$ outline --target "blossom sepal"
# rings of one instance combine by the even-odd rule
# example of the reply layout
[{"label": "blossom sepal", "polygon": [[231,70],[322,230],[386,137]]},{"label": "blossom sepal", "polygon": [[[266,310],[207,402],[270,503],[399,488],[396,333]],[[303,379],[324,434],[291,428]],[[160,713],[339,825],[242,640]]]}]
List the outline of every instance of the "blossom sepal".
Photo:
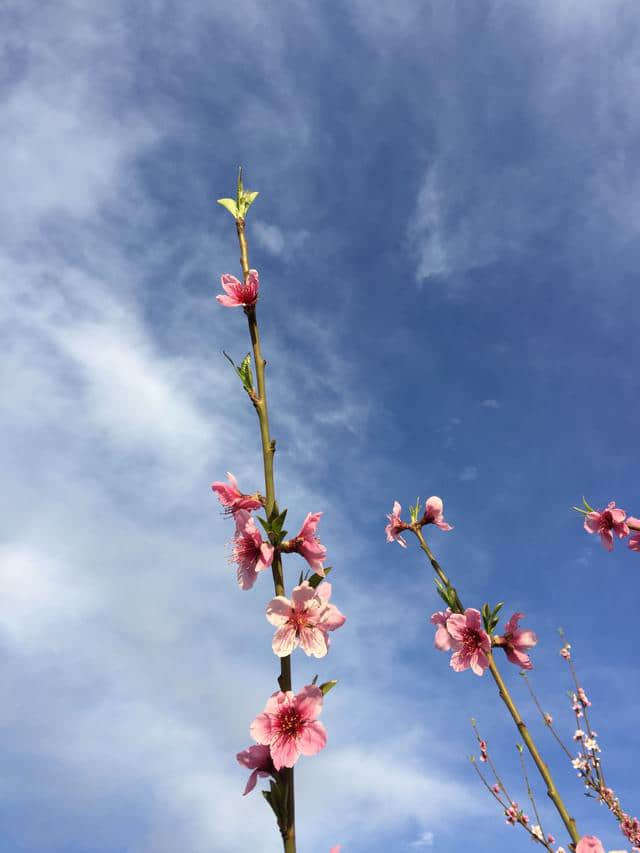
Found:
[{"label": "blossom sepal", "polygon": [[323,695],[325,695],[337,685],[338,680],[329,680],[319,685],[319,689],[321,690]]},{"label": "blossom sepal", "polygon": [[288,815],[288,805],[287,786],[285,782],[281,780],[280,776],[276,774],[277,778],[273,778],[270,783],[270,791],[262,790],[262,795],[273,811],[280,831],[287,828],[289,824]]}]

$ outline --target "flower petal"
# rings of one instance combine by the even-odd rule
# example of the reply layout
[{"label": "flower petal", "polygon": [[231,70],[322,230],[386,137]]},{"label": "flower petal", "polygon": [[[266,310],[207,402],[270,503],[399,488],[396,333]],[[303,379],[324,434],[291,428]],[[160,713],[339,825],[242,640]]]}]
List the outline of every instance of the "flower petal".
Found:
[{"label": "flower petal", "polygon": [[315,721],[306,725],[298,738],[298,746],[300,751],[303,755],[310,756],[315,754],[325,747],[327,742],[327,735],[324,725],[319,721]]}]

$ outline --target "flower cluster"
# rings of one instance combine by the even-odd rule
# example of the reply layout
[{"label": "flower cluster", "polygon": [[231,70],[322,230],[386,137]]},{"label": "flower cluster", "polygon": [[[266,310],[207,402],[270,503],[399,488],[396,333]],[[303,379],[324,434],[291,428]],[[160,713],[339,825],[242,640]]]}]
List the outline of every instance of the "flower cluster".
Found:
[{"label": "flower cluster", "polygon": [[[322,512],[308,513],[297,536],[282,542],[264,540],[251,513],[265,504],[259,492],[247,493],[241,491],[233,474],[227,473],[228,482],[213,482],[212,487],[225,511],[233,517],[235,530],[231,545],[231,561],[236,564],[238,585],[244,590],[252,588],[260,572],[272,565],[276,551],[301,554],[315,574],[310,580],[303,580],[292,590],[291,599],[279,594],[267,604],[266,619],[277,628],[272,643],[273,652],[279,657],[288,657],[298,646],[308,655],[319,658],[326,655],[330,646],[329,633],[344,625],[345,617],[331,601],[331,583],[321,580],[325,574],[326,549],[315,534]],[[323,725],[317,719],[322,709],[323,691],[314,685],[307,685],[296,695],[291,691],[277,691],[267,702],[265,709],[251,724],[250,733],[257,743],[237,754],[237,761],[251,771],[244,793],[254,790],[257,779],[271,776],[275,781],[281,768],[293,766],[301,754],[314,755],[326,745],[326,733]]]},{"label": "flower cluster", "polygon": [[606,508],[600,511],[591,509],[584,513],[584,529],[591,534],[598,533],[604,547],[609,551],[613,550],[614,540],[614,535],[621,539],[629,537],[628,546],[631,550],[640,552],[640,519],[630,516],[623,510],[617,507],[615,501],[611,501]]},{"label": "flower cluster", "polygon": [[416,520],[413,525],[403,521],[400,516],[402,508],[398,501],[394,501],[392,513],[387,515],[388,521],[385,530],[387,542],[397,541],[402,547],[406,547],[406,541],[401,533],[406,530],[420,528],[431,523],[444,531],[449,531],[454,528],[443,518],[443,500],[435,495],[427,499],[424,512],[421,518]]},{"label": "flower cluster", "polygon": [[489,664],[488,656],[492,645],[502,647],[510,661],[523,669],[532,669],[532,664],[526,651],[538,642],[534,631],[519,628],[518,624],[524,613],[514,613],[506,624],[504,636],[490,636],[485,629],[481,612],[473,608],[467,608],[462,614],[453,612],[448,609],[432,614],[431,622],[437,626],[434,641],[436,648],[442,651],[453,651],[450,666],[457,672],[470,668],[477,675],[482,675]]}]

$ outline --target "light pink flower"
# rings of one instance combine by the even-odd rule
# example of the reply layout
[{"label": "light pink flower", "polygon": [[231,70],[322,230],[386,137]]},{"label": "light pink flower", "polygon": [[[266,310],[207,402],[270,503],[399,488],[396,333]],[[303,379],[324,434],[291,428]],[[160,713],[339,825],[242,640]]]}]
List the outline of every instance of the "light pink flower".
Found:
[{"label": "light pink flower", "polygon": [[244,590],[251,589],[257,578],[257,574],[270,566],[273,560],[274,548],[270,543],[263,541],[254,521],[247,510],[240,509],[235,514],[236,532],[232,542],[232,552],[231,561],[237,563],[237,577],[240,588]]},{"label": "light pink flower", "polygon": [[617,508],[615,502],[613,501],[609,503],[607,508],[602,511],[593,511],[586,514],[584,521],[584,528],[590,533],[599,533],[603,546],[610,552],[613,548],[613,534],[615,533],[619,538],[623,538],[629,535],[629,530],[628,526],[625,522],[626,512],[621,509]]},{"label": "light pink flower", "polygon": [[317,720],[322,708],[323,696],[321,689],[309,684],[295,695],[291,691],[274,693],[267,702],[264,711],[253,722],[250,727],[251,736],[259,743],[269,747],[275,769],[279,770],[283,767],[293,767],[300,755],[314,755],[325,747],[327,738],[323,724]]},{"label": "light pink flower", "polygon": [[293,541],[293,550],[305,558],[315,573],[324,577],[324,572],[323,563],[326,557],[326,547],[321,544],[316,534],[316,529],[323,512],[308,513],[304,521],[300,531]]},{"label": "light pink flower", "polygon": [[504,648],[508,660],[524,669],[531,669],[533,666],[528,655],[525,650],[534,646],[537,642],[536,634],[530,630],[518,628],[519,621],[523,618],[524,614],[519,612],[513,614],[506,624],[504,636],[505,643]]},{"label": "light pink flower", "polygon": [[226,307],[249,307],[255,305],[258,299],[259,283],[258,271],[251,269],[244,282],[241,282],[231,274],[223,274],[221,277],[221,283],[226,295],[217,295],[216,300]]},{"label": "light pink flower", "polygon": [[274,774],[275,770],[268,746],[260,745],[252,745],[245,750],[237,754],[236,759],[242,765],[254,771],[250,775],[243,793],[245,795],[252,791],[255,787],[258,777],[267,777]]},{"label": "light pink flower", "polygon": [[597,837],[590,835],[586,836],[583,836],[576,846],[576,853],[606,853],[601,842]]},{"label": "light pink flower", "polygon": [[266,612],[267,620],[279,629],[275,632],[272,644],[273,652],[280,657],[286,657],[299,645],[307,655],[319,658],[326,655],[330,644],[328,633],[344,625],[345,618],[335,605],[328,603],[331,595],[331,583],[323,582],[315,590],[306,580],[292,590],[291,600],[283,596],[277,596],[268,604]]},{"label": "light pink flower", "polygon": [[230,472],[227,471],[228,483],[217,481],[212,484],[212,490],[216,492],[221,503],[227,510],[234,514],[237,510],[242,509],[250,511],[259,508],[263,505],[255,493],[250,495],[242,493],[238,487],[236,479]]},{"label": "light pink flower", "polygon": [[433,613],[429,620],[434,624],[438,626],[435,633],[434,642],[435,647],[441,651],[449,651],[452,647],[452,638],[447,629],[447,621],[452,614],[451,608],[447,608],[446,610]]},{"label": "light pink flower", "polygon": [[341,845],[339,844],[337,845],[336,845],[330,849],[329,853],[340,853],[341,849]]},{"label": "light pink flower", "polygon": [[443,504],[442,499],[436,496],[432,496],[426,501],[425,508],[425,512],[421,521],[422,525],[432,523],[444,531],[449,531],[454,528],[444,520],[443,513]]},{"label": "light pink flower", "polygon": [[400,519],[401,507],[398,501],[394,501],[392,513],[387,515],[389,522],[385,529],[387,538],[387,542],[397,541],[402,547],[406,548],[406,541],[400,534],[403,530],[407,529],[407,525]]},{"label": "light pink flower", "polygon": [[633,517],[628,517],[626,521],[628,527],[635,533],[629,538],[628,547],[632,550],[640,552],[640,532],[636,533],[634,531],[640,531],[640,519]]},{"label": "light pink flower", "polygon": [[454,613],[447,619],[446,628],[452,639],[452,648],[454,652],[451,658],[450,665],[456,672],[471,668],[475,674],[481,676],[488,665],[487,655],[490,651],[491,643],[489,636],[484,629],[480,612],[472,608],[467,608],[463,614]]}]

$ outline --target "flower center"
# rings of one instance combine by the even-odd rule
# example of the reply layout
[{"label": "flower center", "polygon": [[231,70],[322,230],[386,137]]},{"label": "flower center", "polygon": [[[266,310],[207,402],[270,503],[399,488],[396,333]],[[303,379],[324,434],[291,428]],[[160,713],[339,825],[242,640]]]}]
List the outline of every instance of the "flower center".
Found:
[{"label": "flower center", "polygon": [[479,632],[473,629],[466,628],[463,633],[462,647],[465,653],[471,653],[477,650],[481,645],[481,638]]},{"label": "flower center", "polygon": [[280,713],[278,719],[278,727],[281,734],[292,737],[297,736],[302,726],[302,722],[299,714],[296,708],[288,708]]},{"label": "flower center", "polygon": [[289,621],[292,627],[297,631],[308,627],[310,623],[304,610],[294,610],[291,614]]}]

